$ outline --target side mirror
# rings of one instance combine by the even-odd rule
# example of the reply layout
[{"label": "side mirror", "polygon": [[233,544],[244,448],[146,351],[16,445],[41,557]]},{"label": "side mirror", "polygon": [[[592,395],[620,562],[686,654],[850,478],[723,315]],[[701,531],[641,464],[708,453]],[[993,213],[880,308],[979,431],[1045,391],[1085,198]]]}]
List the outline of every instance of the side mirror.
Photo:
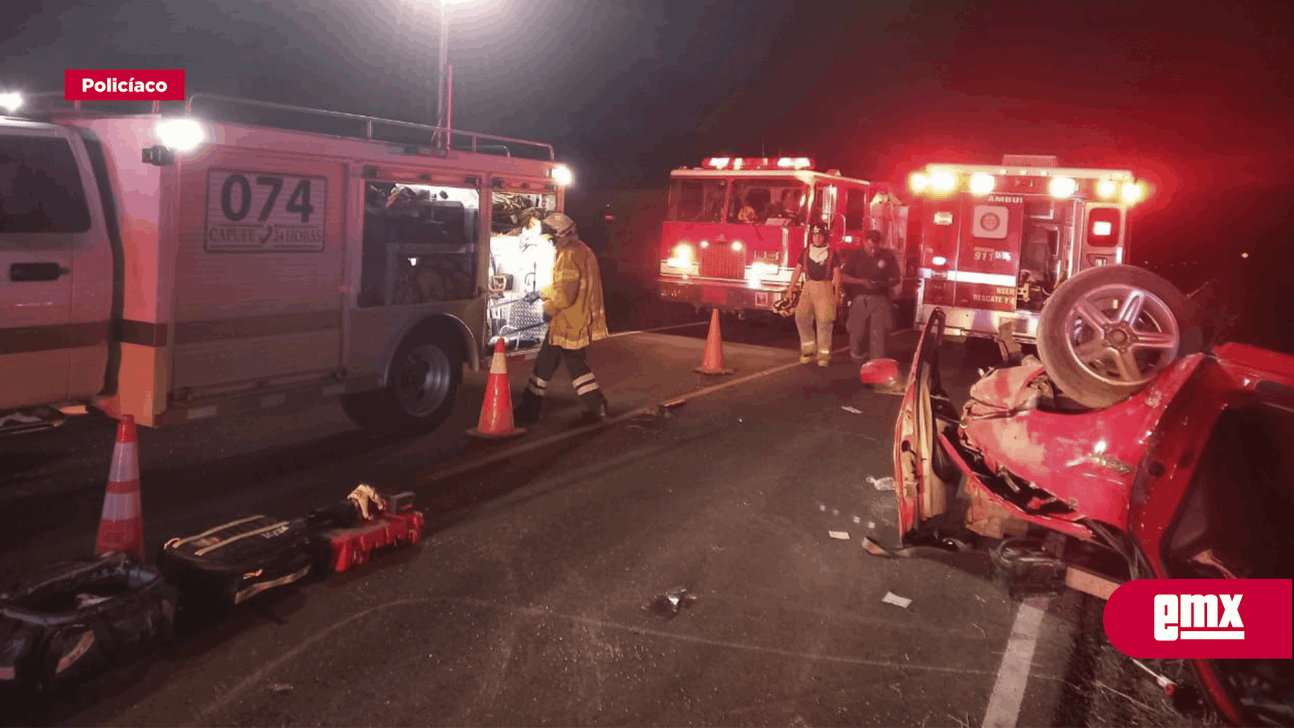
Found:
[{"label": "side mirror", "polygon": [[860,367],[860,380],[863,385],[891,385],[899,381],[898,361],[891,359],[876,359],[867,362]]}]

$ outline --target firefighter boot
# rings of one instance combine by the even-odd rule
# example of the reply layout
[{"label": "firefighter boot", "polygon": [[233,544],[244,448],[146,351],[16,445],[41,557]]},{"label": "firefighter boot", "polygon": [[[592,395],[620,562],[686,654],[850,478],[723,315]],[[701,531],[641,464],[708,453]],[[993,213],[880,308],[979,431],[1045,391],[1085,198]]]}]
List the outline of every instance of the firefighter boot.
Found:
[{"label": "firefighter boot", "polygon": [[592,422],[604,422],[608,416],[608,401],[599,386],[593,373],[590,372],[573,380],[578,397],[586,411],[585,420]]},{"label": "firefighter boot", "polygon": [[513,418],[517,426],[527,427],[533,426],[539,422],[541,409],[543,404],[543,397],[535,394],[528,388],[522,395],[520,404],[514,409]]}]

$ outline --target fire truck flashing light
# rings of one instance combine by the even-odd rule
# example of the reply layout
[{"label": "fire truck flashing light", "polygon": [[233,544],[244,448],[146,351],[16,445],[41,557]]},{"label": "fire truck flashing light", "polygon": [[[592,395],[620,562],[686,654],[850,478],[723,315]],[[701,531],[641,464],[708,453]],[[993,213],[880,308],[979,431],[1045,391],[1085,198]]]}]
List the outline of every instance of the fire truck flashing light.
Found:
[{"label": "fire truck flashing light", "polygon": [[909,186],[913,193],[920,195],[947,196],[962,188],[977,196],[984,196],[994,192],[1034,191],[1035,185],[1040,189],[1044,179],[1048,194],[1057,198],[1070,198],[1085,190],[1104,200],[1112,200],[1117,197],[1125,204],[1135,204],[1145,197],[1144,183],[1129,179],[1120,179],[1126,173],[1114,173],[1100,178],[1079,180],[1072,176],[1051,174],[1043,171],[1030,171],[1024,174],[1009,174],[1005,169],[996,175],[985,172],[964,173],[947,169],[929,169],[909,175]]},{"label": "fire truck flashing light", "polygon": [[712,157],[704,159],[703,166],[708,169],[757,170],[786,169],[794,170],[813,169],[814,165],[813,159],[806,157],[752,158],[726,157]]}]

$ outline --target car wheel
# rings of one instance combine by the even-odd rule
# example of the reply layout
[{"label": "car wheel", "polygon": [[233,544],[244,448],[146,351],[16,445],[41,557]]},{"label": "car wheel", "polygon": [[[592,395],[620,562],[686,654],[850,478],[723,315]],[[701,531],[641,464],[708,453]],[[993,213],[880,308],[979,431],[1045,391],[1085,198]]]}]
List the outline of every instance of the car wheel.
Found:
[{"label": "car wheel", "polygon": [[1143,388],[1178,357],[1193,353],[1201,347],[1197,329],[1187,318],[1187,300],[1177,288],[1158,275],[1134,266],[1107,266],[1085,270],[1062,284],[1043,306],[1039,327],[1038,353],[1051,378],[1067,396],[1087,407],[1104,408],[1123,400]]},{"label": "car wheel", "polygon": [[434,429],[447,419],[453,408],[462,379],[462,360],[456,348],[434,339],[412,337],[401,344],[389,366],[386,387],[376,391],[347,396],[343,401],[343,407],[352,420],[364,427],[381,431],[403,430],[420,431]]}]

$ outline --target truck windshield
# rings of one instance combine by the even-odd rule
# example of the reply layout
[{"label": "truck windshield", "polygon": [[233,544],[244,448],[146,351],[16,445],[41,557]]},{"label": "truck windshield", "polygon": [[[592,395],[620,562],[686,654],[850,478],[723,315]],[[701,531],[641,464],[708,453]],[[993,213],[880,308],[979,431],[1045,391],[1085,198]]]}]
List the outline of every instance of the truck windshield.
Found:
[{"label": "truck windshield", "polygon": [[669,200],[669,221],[682,222],[721,222],[727,181],[722,179],[676,179],[671,182]]},{"label": "truck windshield", "polygon": [[797,179],[770,179],[740,180],[734,183],[732,198],[728,213],[729,222],[780,224],[797,224],[803,221],[803,204],[807,198],[808,186]]},{"label": "truck windshield", "polygon": [[15,135],[0,135],[0,234],[19,233],[76,233],[88,231],[90,225],[90,217],[77,164],[68,142],[61,138]]}]

